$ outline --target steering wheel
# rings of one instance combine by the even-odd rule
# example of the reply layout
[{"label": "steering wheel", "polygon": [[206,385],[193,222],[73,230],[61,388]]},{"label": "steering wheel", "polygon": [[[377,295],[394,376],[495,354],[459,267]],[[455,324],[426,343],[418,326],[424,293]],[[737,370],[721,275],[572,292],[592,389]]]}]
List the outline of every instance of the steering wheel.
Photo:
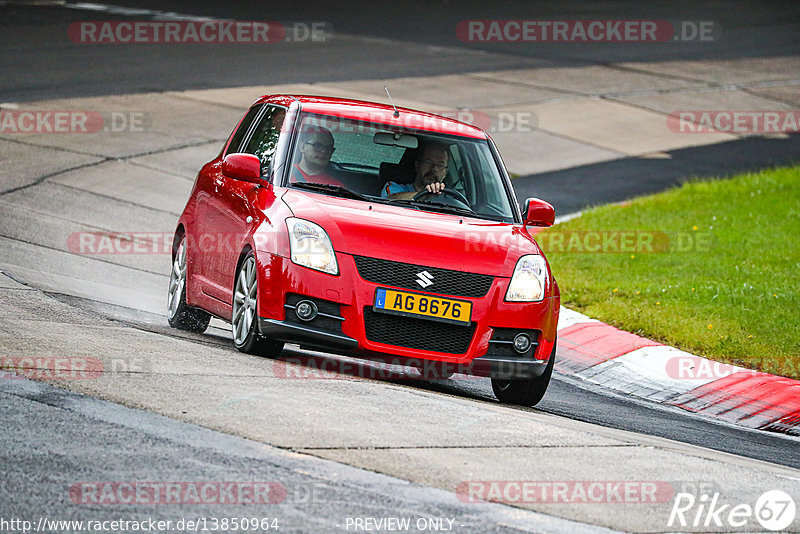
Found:
[{"label": "steering wheel", "polygon": [[465,196],[460,192],[455,189],[447,188],[440,191],[440,193],[432,193],[424,189],[420,191],[411,199],[415,201],[428,197],[436,198],[441,203],[471,209],[469,202]]}]

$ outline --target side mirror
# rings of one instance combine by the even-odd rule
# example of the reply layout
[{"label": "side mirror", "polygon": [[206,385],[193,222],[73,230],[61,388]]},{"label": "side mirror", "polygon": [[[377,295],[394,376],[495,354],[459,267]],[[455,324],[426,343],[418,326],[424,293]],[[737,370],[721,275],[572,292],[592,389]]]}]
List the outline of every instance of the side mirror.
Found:
[{"label": "side mirror", "polygon": [[544,227],[549,227],[553,225],[555,220],[555,211],[553,206],[547,202],[537,198],[528,198],[525,203],[524,220],[525,225]]},{"label": "side mirror", "polygon": [[264,183],[261,179],[261,162],[255,155],[242,153],[234,153],[226,156],[223,161],[222,166],[222,174],[230,178],[247,182],[259,184]]}]

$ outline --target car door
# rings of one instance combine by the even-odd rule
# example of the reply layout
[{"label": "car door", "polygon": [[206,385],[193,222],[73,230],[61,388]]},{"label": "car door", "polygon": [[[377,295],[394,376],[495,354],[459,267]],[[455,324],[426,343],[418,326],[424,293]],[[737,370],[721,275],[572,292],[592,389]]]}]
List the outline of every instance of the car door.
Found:
[{"label": "car door", "polygon": [[[214,249],[207,257],[207,266],[210,270],[208,278],[208,290],[210,295],[230,306],[232,297],[232,290],[236,267],[239,255],[248,237],[261,218],[255,203],[259,186],[254,184],[233,179],[222,174],[221,166],[214,171],[215,192],[208,202],[207,223],[213,239],[208,242],[213,243]],[[274,155],[286,109],[278,106],[266,105],[254,122],[255,128],[250,128],[237,151],[256,155],[262,162],[262,175],[267,176]]]},{"label": "car door", "polygon": [[[217,269],[212,264],[217,261],[217,239],[215,229],[220,208],[220,204],[217,198],[222,181],[220,174],[222,158],[220,157],[211,162],[200,171],[197,179],[194,208],[193,225],[187,229],[191,238],[190,254],[191,258],[189,268],[192,280],[197,284],[203,299],[210,297],[221,299],[223,295],[214,280]],[[256,104],[250,108],[232,134],[224,155],[239,152],[244,140],[263,111],[264,104]],[[206,302],[205,307],[218,310],[219,300]]]}]

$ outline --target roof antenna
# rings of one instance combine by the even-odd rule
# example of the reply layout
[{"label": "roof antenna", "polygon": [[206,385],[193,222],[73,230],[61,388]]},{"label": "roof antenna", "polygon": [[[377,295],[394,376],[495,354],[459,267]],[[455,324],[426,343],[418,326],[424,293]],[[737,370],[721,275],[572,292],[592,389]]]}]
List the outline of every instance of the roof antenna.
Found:
[{"label": "roof antenna", "polygon": [[394,104],[392,98],[386,85],[384,85],[384,88],[389,98],[391,104],[394,109],[393,117],[398,118],[400,114],[397,108]]}]

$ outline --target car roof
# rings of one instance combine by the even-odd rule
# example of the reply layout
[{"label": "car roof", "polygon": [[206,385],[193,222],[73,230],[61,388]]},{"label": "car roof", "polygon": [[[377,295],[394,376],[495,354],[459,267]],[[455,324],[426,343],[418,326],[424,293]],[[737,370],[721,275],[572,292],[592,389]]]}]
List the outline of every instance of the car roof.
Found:
[{"label": "car roof", "polygon": [[295,101],[301,104],[303,111],[341,117],[366,122],[375,122],[391,126],[398,126],[402,128],[469,137],[479,139],[486,139],[487,135],[482,129],[460,121],[434,114],[402,107],[398,107],[399,117],[394,117],[394,108],[389,105],[359,100],[309,95],[299,95],[279,94],[277,95],[265,95],[258,99],[254,104],[270,103],[288,106]]}]

